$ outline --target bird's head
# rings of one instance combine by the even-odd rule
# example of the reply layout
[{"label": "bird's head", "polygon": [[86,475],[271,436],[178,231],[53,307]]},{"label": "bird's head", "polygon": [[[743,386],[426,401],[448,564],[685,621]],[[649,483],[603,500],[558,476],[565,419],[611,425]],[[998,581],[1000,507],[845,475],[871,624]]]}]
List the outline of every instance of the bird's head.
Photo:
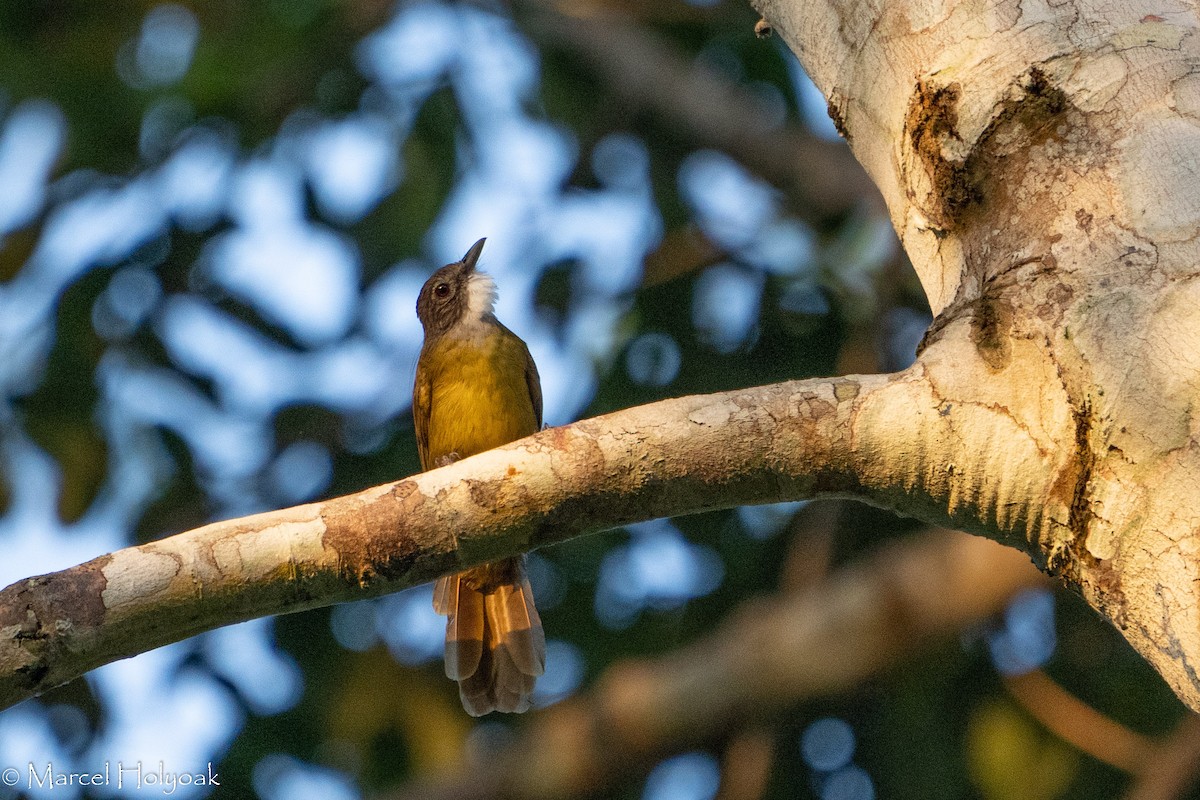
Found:
[{"label": "bird's head", "polygon": [[493,314],[496,295],[495,283],[490,275],[478,270],[476,266],[486,240],[481,238],[467,252],[461,260],[444,266],[435,272],[425,283],[419,295],[416,308],[418,317],[423,325],[426,337],[445,333],[462,321],[481,321]]}]

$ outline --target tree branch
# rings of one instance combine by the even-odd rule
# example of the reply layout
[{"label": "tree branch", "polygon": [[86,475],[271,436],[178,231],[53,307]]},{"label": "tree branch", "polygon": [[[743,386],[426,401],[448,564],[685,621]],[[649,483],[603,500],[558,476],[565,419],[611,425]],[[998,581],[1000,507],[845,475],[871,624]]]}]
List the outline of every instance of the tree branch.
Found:
[{"label": "tree branch", "polygon": [[1174,800],[1185,797],[1189,789],[1194,789],[1197,783],[1197,774],[1200,770],[1200,717],[1190,714],[1182,719],[1173,732],[1161,740],[1140,766],[1124,800]]},{"label": "tree branch", "polygon": [[569,14],[550,3],[530,4],[530,27],[546,47],[565,48],[590,67],[621,100],[621,109],[648,110],[661,117],[673,133],[686,135],[703,145],[726,151],[756,173],[786,190],[797,206],[810,219],[825,219],[846,213],[865,203],[879,204],[878,191],[843,144],[820,139],[797,125],[772,126],[767,105],[752,93],[700,63],[689,62],[676,47],[618,13]]},{"label": "tree branch", "polygon": [[1085,703],[1059,685],[1042,670],[1038,669],[1019,675],[1006,678],[1004,682],[1009,691],[1026,712],[1059,738],[1094,758],[1129,773],[1139,773],[1155,750],[1155,742],[1150,737],[1137,733]]},{"label": "tree branch", "polygon": [[[951,528],[993,532],[1020,544],[1037,540],[1031,532],[1065,510],[1051,496],[1058,455],[1038,443],[1038,434],[1015,427],[1010,410],[978,405],[951,408],[943,398],[936,357],[901,374],[789,382],[755,389],[668,400],[553,429],[437,470],[333,500],[221,522],[102,557],[67,570],[18,582],[0,592],[0,708],[53,687],[98,666],[230,623],[392,592],[464,568],[586,533],[639,521],[740,505],[822,497],[856,497]],[[942,458],[967,464],[1000,446],[1006,463],[1021,468],[981,484],[971,473],[941,469]],[[971,378],[968,363],[951,364],[956,380]]]},{"label": "tree branch", "polygon": [[852,417],[869,399],[906,379],[880,377],[787,383],[755,390],[669,400],[554,429],[435,471],[332,500],[221,522],[104,556],[64,571],[19,581],[0,592],[0,708],[52,687],[103,664],[244,619],[288,612],[395,591],[451,571],[578,535],[635,521],[743,504],[797,499],[849,489],[859,482],[849,473]]}]

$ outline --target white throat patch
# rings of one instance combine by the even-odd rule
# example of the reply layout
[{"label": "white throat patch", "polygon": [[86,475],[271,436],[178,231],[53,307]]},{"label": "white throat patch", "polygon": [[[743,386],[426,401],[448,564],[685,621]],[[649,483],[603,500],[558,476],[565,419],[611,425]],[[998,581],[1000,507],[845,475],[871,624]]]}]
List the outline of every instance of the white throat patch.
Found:
[{"label": "white throat patch", "polygon": [[474,271],[468,280],[467,295],[467,318],[474,320],[478,320],[494,312],[494,306],[497,294],[495,283],[491,276],[484,272]]}]

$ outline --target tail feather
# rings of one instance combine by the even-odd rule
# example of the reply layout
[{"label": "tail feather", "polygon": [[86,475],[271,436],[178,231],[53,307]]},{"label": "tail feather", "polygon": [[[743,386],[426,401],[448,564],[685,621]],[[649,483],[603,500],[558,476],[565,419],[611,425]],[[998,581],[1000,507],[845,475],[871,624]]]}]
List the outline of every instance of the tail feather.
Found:
[{"label": "tail feather", "polygon": [[433,606],[436,613],[445,616],[450,614],[458,591],[460,576],[456,574],[439,578],[435,583],[433,597]]},{"label": "tail feather", "polygon": [[545,654],[544,634],[524,567],[524,558],[493,563],[438,580],[434,594],[434,609],[448,617],[445,662],[447,676],[458,681],[464,709],[478,717],[492,711],[519,712],[529,709],[536,678],[544,672]]},{"label": "tail feather", "polygon": [[458,680],[460,697],[463,707],[471,716],[479,717],[496,710],[495,698],[490,679],[491,673],[491,650],[486,648],[479,669],[474,673]]},{"label": "tail feather", "polygon": [[444,665],[447,676],[454,680],[461,680],[478,672],[486,646],[486,615],[484,597],[456,576],[454,591],[447,596],[449,600]]},{"label": "tail feather", "polygon": [[532,695],[536,678],[521,671],[505,649],[499,648],[493,651],[496,678],[493,687],[493,693],[496,710],[511,713],[519,713],[527,710],[531,705]]},{"label": "tail feather", "polygon": [[486,595],[486,615],[496,634],[495,646],[503,649],[515,669],[524,675],[536,678],[544,673],[545,655],[544,634],[539,615],[533,603],[532,592],[528,580],[523,576],[520,584],[499,586],[493,594]]}]

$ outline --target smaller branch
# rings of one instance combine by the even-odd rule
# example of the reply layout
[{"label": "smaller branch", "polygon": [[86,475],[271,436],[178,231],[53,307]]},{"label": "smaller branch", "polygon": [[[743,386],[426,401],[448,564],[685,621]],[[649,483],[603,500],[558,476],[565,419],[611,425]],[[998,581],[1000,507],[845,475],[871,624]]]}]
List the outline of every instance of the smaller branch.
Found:
[{"label": "smaller branch", "polygon": [[647,254],[643,268],[642,288],[654,287],[721,262],[729,255],[692,226],[687,226],[666,231],[657,249]]},{"label": "smaller branch", "polygon": [[[772,126],[768,121],[773,114],[757,96],[701,64],[691,62],[675,46],[616,12],[575,15],[549,10],[532,12],[530,25],[546,47],[567,49],[591,68],[626,108],[645,109],[662,118],[671,128],[701,145],[723,150],[762,177],[787,191],[812,220],[843,215],[866,201],[883,206],[877,189],[843,143],[823,140],[795,125]],[[549,9],[555,4],[546,2],[529,5]]]},{"label": "smaller branch", "polygon": [[1190,713],[1182,719],[1173,732],[1159,743],[1139,767],[1135,780],[1124,800],[1177,800],[1197,785],[1200,772],[1200,716]]},{"label": "smaller branch", "polygon": [[1175,800],[1196,784],[1200,770],[1200,716],[1188,713],[1170,735],[1158,740],[1136,732],[1096,710],[1071,694],[1040,669],[1026,674],[1006,679],[1005,684],[1022,708],[1056,736],[1097,760],[1133,775],[1135,779],[1124,800]]},{"label": "smaller branch", "polygon": [[1059,738],[1100,761],[1132,774],[1139,773],[1156,748],[1153,739],[1137,733],[1098,711],[1068,692],[1041,670],[1034,671],[1005,679],[1005,684],[1011,694],[1028,713]]},{"label": "smaller branch", "polygon": [[1000,610],[1015,592],[1046,581],[1023,554],[987,540],[947,531],[934,531],[897,542],[803,593],[747,602],[707,638],[657,660],[622,662],[606,670],[589,693],[571,699],[531,716],[517,741],[434,783],[410,787],[399,798],[453,798],[541,800],[601,792],[666,755],[717,740],[737,725],[781,714],[801,700],[845,690],[914,653],[925,644],[950,635]]},{"label": "smaller branch", "polygon": [[722,762],[720,784],[714,800],[759,800],[766,795],[775,759],[775,737],[773,729],[759,725],[750,725],[733,737],[724,751]]},{"label": "smaller branch", "polygon": [[832,500],[810,503],[796,513],[789,524],[787,533],[789,542],[780,573],[779,586],[784,594],[798,594],[821,586],[828,577],[833,560],[837,527],[845,501]]}]

